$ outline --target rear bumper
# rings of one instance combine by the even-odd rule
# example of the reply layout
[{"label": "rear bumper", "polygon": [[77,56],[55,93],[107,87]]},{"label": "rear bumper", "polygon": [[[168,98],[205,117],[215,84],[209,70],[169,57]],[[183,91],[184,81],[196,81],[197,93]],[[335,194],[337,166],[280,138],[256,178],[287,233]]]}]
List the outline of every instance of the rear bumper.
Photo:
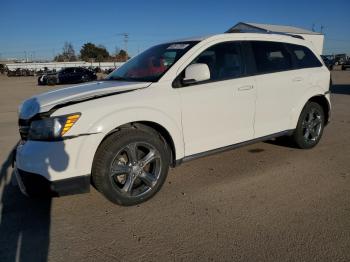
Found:
[{"label": "rear bumper", "polygon": [[15,167],[15,173],[19,186],[21,190],[25,195],[32,196],[48,196],[55,197],[75,194],[88,193],[90,190],[90,175],[80,176],[59,180],[54,181],[50,181],[41,175],[24,171]]}]

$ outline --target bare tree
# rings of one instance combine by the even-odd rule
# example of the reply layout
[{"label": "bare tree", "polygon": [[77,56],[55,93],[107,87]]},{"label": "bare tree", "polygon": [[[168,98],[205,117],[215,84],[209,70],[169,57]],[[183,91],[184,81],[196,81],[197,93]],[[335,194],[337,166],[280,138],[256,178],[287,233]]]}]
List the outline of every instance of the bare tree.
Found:
[{"label": "bare tree", "polygon": [[65,62],[69,61],[69,62],[73,61],[77,61],[77,56],[76,58],[75,51],[73,45],[69,42],[65,42],[62,51],[62,53],[58,55],[53,59],[56,61],[61,62]]}]

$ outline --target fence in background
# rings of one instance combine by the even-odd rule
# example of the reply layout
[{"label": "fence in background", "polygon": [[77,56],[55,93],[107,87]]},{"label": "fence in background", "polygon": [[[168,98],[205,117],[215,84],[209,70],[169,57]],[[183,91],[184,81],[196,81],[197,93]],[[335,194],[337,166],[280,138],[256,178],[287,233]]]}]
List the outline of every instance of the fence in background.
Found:
[{"label": "fence in background", "polygon": [[23,69],[27,69],[36,71],[40,70],[44,70],[44,68],[51,70],[55,69],[57,71],[63,68],[70,67],[100,67],[102,70],[107,69],[120,67],[123,63],[124,62],[91,62],[78,61],[74,62],[51,62],[29,63],[6,63],[6,65],[10,71],[14,70],[18,68]]}]

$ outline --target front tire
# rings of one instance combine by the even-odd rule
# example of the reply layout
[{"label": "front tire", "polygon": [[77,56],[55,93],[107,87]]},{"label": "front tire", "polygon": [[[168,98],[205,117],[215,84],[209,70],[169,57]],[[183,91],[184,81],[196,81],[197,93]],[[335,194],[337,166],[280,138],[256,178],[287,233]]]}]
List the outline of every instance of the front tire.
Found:
[{"label": "front tire", "polygon": [[299,148],[304,149],[308,149],[312,148],[317,145],[321,138],[323,133],[324,125],[325,121],[324,112],[322,108],[318,103],[312,102],[308,102],[303,109],[300,115],[297,126],[295,130],[293,135],[293,139],[295,143]]},{"label": "front tire", "polygon": [[166,143],[157,132],[152,129],[146,127],[142,128],[135,128],[134,127],[124,129],[112,134],[103,141],[96,153],[93,164],[92,173],[92,181],[95,187],[108,199],[114,203],[127,206],[139,204],[151,198],[159,191],[166,179],[169,167],[170,159],[170,154]]}]

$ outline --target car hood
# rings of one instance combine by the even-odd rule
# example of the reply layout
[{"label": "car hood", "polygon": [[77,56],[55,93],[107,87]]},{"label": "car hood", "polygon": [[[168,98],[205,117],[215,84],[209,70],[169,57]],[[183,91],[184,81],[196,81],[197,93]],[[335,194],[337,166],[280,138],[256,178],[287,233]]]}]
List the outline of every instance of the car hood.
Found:
[{"label": "car hood", "polygon": [[59,89],[34,96],[27,100],[22,103],[19,108],[19,118],[24,119],[28,119],[39,113],[46,112],[55,107],[60,105],[69,104],[99,97],[121,93],[147,87],[152,83],[150,82],[137,82],[115,81],[98,81],[100,82],[95,82],[68,87]]}]

